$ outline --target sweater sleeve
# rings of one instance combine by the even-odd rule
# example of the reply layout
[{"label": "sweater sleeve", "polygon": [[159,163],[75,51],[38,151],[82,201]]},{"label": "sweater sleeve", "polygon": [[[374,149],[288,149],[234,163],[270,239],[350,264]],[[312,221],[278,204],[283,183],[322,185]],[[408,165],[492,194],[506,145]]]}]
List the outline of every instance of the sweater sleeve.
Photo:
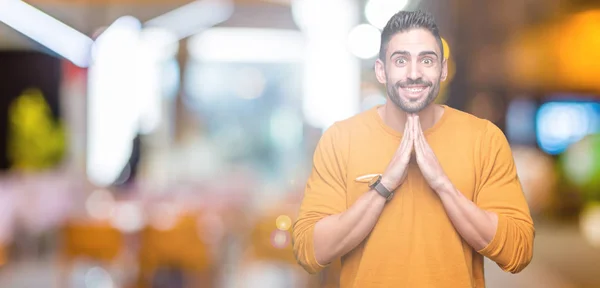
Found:
[{"label": "sweater sleeve", "polygon": [[307,272],[314,274],[326,267],[329,263],[318,263],[315,257],[314,242],[313,236],[316,223],[327,216],[341,213],[346,210],[346,185],[345,181],[346,173],[346,161],[340,143],[341,139],[338,128],[335,124],[323,133],[314,153],[312,170],[307,182],[298,217],[294,225],[292,238],[294,254],[298,262]]},{"label": "sweater sleeve", "polygon": [[524,269],[530,262],[532,258],[535,232],[529,209],[517,173],[509,143],[500,129],[489,121],[481,137],[479,156],[481,172],[475,202],[481,208],[488,211],[495,212],[498,216],[498,228],[490,244],[477,252],[497,263],[502,270],[513,273],[517,273]]}]

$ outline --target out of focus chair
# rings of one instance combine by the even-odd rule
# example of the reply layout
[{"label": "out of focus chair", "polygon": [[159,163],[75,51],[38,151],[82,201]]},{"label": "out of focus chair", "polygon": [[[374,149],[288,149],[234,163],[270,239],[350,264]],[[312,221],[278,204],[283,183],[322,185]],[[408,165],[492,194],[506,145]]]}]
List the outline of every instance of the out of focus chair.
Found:
[{"label": "out of focus chair", "polygon": [[7,260],[6,255],[6,249],[3,243],[0,243],[0,268],[5,265]]},{"label": "out of focus chair", "polygon": [[62,242],[61,257],[61,287],[69,287],[67,283],[74,264],[79,260],[85,260],[94,262],[105,267],[109,267],[117,261],[122,252],[126,249],[125,244],[124,235],[107,221],[69,221],[63,227],[61,233]]},{"label": "out of focus chair", "polygon": [[115,260],[123,248],[124,244],[124,237],[120,231],[112,226],[107,222],[70,222],[65,225],[62,235],[63,245],[63,256],[66,261],[71,261],[77,258],[89,258],[104,262],[109,262]]},{"label": "out of focus chair", "polygon": [[146,226],[141,233],[140,238],[139,263],[140,270],[138,287],[152,287],[153,279],[159,271],[174,271],[184,273],[184,279],[185,287],[212,287],[214,279],[215,273],[211,255],[208,246],[200,236],[202,228],[198,222],[198,216],[193,213],[180,215],[172,227],[165,229],[158,229],[151,225]]}]

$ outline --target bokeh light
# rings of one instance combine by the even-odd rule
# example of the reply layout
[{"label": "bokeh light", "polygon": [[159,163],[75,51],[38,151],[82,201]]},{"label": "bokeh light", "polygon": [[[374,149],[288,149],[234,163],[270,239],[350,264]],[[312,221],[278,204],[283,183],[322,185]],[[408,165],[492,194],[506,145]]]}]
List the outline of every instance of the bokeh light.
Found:
[{"label": "bokeh light", "polygon": [[525,146],[512,147],[513,155],[519,179],[523,187],[524,193],[532,214],[539,214],[548,209],[552,199],[553,192],[556,186],[557,176],[555,170],[554,160],[548,155],[533,147]]},{"label": "bokeh light", "polygon": [[409,0],[371,0],[366,3],[365,9],[365,15],[368,22],[379,29],[383,30],[389,19],[395,14],[399,11],[405,9],[408,4],[409,4]]},{"label": "bokeh light", "polygon": [[539,109],[537,115],[537,123],[536,127],[538,144],[546,153],[554,155],[562,153],[569,145],[578,141],[587,135],[599,132],[600,114],[600,103],[588,102],[571,102],[563,101],[561,102],[549,102],[542,105]]},{"label": "bokeh light", "polygon": [[600,248],[600,202],[593,202],[586,205],[583,210],[580,216],[580,229],[582,234],[589,244],[597,248]]},{"label": "bokeh light", "polygon": [[260,97],[263,93],[266,86],[266,80],[265,76],[262,71],[256,68],[252,67],[245,67],[236,71],[236,85],[232,87],[235,92],[237,96],[243,99],[254,99]]},{"label": "bokeh light", "polygon": [[272,232],[271,237],[271,243],[275,248],[279,249],[283,249],[287,247],[290,243],[291,239],[291,235],[288,231],[276,230]]},{"label": "bokeh light", "polygon": [[348,47],[351,53],[357,57],[363,59],[368,59],[373,58],[379,54],[380,43],[381,39],[381,32],[375,27],[371,25],[367,24],[360,24],[353,28],[350,32],[348,36]]},{"label": "bokeh light", "polygon": [[112,279],[110,274],[104,269],[100,267],[93,267],[86,272],[85,277],[85,288],[111,288],[115,287]]},{"label": "bokeh light", "polygon": [[143,217],[142,208],[140,204],[132,201],[121,201],[116,204],[114,211],[111,215],[110,221],[112,226],[118,229],[125,233],[133,233],[141,230],[145,224],[145,220]]},{"label": "bokeh light", "polygon": [[97,220],[105,220],[109,219],[114,209],[115,202],[114,198],[111,193],[107,190],[102,189],[98,189],[91,193],[88,197],[85,204],[87,213],[93,218]]},{"label": "bokeh light", "polygon": [[290,217],[286,215],[281,215],[277,217],[276,221],[276,225],[279,230],[286,231],[291,227],[292,221]]},{"label": "bokeh light", "polygon": [[179,207],[173,203],[164,202],[162,203],[158,203],[154,205],[150,215],[150,224],[156,229],[162,231],[166,231],[172,229],[176,225],[179,218]]},{"label": "bokeh light", "polygon": [[586,137],[574,144],[570,146],[562,156],[561,160],[563,169],[566,177],[570,182],[579,188],[586,194],[583,196],[589,200],[595,200],[600,201],[600,134],[595,134]]},{"label": "bokeh light", "polygon": [[537,105],[534,100],[528,97],[520,97],[510,101],[506,115],[506,127],[505,129],[508,140],[512,143],[520,144],[535,145],[536,141],[535,130],[535,121],[537,109]]},{"label": "bokeh light", "polygon": [[369,94],[362,100],[361,105],[361,111],[365,111],[377,106],[382,105],[386,103],[387,99],[383,94],[378,91],[373,91],[373,93]]},{"label": "bokeh light", "polygon": [[200,216],[197,220],[197,230],[199,238],[205,243],[210,244],[215,244],[220,242],[227,235],[225,219],[221,216],[216,213],[207,211]]}]

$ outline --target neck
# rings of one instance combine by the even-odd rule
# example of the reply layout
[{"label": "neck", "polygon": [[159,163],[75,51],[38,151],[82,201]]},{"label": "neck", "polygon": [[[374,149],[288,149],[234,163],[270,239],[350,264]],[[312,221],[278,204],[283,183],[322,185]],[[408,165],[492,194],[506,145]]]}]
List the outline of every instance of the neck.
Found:
[{"label": "neck", "polygon": [[[383,120],[385,124],[397,131],[403,133],[407,119],[408,113],[398,108],[392,101],[388,101],[378,109],[378,113]],[[421,126],[424,131],[432,127],[441,117],[444,112],[442,106],[432,103],[422,110],[416,113],[419,117]]]}]

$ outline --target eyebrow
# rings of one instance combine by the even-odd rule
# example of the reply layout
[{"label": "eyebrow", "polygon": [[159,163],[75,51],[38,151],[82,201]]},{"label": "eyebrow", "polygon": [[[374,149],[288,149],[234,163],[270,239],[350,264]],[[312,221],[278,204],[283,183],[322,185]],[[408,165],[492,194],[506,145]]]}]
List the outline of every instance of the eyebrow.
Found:
[{"label": "eyebrow", "polygon": [[[411,55],[410,52],[403,50],[393,52],[390,56],[390,59],[396,55],[400,55],[409,56]],[[429,50],[425,51],[423,51],[418,54],[419,58],[420,57],[427,55],[433,55],[436,57],[438,57],[437,53],[433,51]]]}]

